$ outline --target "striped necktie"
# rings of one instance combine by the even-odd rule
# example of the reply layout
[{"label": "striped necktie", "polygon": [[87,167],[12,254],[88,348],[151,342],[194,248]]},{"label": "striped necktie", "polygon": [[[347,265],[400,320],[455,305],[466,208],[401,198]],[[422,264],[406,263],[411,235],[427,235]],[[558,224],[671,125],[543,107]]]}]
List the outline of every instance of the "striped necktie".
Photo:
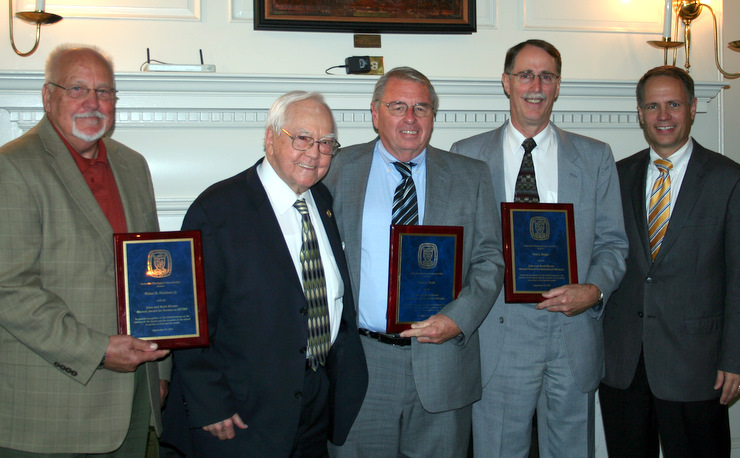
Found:
[{"label": "striped necktie", "polygon": [[532,150],[536,147],[536,143],[533,138],[526,138],[522,144],[524,149],[524,153],[516,183],[515,188],[514,202],[535,203],[539,203],[539,198],[537,188],[535,173],[532,156]]},{"label": "striped necktie", "polygon": [[402,176],[402,180],[396,188],[394,195],[392,214],[392,225],[414,225],[418,224],[418,205],[415,186],[414,182],[411,176],[411,168],[417,164],[410,162],[406,163],[400,162],[393,162],[393,164]]},{"label": "striped necktie", "polygon": [[311,367],[315,372],[319,365],[324,365],[331,345],[331,333],[327,302],[326,281],[320,254],[317,237],[310,219],[307,206],[305,200],[299,199],[292,205],[300,212],[302,219],[302,244],[300,252],[300,261],[302,272],[304,292],[308,305],[308,342],[307,349]]},{"label": "striped necktie", "polygon": [[669,173],[672,167],[672,163],[668,160],[658,159],[654,163],[660,172],[651,190],[648,217],[648,228],[651,253],[653,261],[659,252],[670,218],[671,188],[671,182]]}]

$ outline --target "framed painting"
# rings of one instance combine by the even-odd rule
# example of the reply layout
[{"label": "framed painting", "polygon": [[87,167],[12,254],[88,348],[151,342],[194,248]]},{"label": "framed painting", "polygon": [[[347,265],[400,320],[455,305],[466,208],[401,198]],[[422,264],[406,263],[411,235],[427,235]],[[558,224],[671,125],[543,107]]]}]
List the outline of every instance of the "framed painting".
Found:
[{"label": "framed painting", "polygon": [[470,34],[476,31],[475,12],[475,0],[254,0],[254,22],[255,30],[276,30],[330,32],[386,33]]}]

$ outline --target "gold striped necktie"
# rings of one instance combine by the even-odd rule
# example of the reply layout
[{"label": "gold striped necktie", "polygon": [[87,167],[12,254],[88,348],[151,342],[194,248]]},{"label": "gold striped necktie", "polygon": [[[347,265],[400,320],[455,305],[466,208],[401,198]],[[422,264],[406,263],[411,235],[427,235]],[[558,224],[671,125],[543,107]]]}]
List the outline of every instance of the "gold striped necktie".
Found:
[{"label": "gold striped necktie", "polygon": [[660,159],[653,161],[660,173],[651,190],[648,217],[648,226],[651,254],[652,259],[654,260],[660,249],[670,219],[671,189],[670,171],[672,167],[672,163],[668,160]]}]

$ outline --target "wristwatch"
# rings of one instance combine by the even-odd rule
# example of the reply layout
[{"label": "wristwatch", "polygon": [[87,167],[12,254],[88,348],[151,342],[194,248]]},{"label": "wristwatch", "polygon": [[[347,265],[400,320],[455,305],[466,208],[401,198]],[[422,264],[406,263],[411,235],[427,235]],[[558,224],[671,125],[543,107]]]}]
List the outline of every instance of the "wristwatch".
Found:
[{"label": "wristwatch", "polygon": [[603,292],[600,292],[600,295],[597,301],[594,305],[594,307],[599,306],[603,306],[604,302],[604,296]]}]

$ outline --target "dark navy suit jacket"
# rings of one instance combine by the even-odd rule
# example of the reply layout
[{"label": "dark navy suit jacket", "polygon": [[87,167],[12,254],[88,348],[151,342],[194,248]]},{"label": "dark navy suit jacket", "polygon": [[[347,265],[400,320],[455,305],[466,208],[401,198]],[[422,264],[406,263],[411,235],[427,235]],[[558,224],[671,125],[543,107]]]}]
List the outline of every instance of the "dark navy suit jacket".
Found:
[{"label": "dark navy suit jacket", "polygon": [[[187,427],[199,434],[202,427],[229,418],[236,412],[249,427],[236,433],[246,435],[243,456],[288,456],[298,428],[305,369],[307,334],[307,305],[298,276],[270,202],[257,173],[256,165],[239,174],[212,186],[195,200],[184,219],[183,230],[198,230],[202,231],[210,342],[210,347],[176,351],[171,391],[167,406],[164,440],[187,450]],[[345,287],[344,303],[339,334],[330,351],[326,365],[331,385],[329,394],[330,440],[338,445],[343,443],[363,401],[367,385],[367,368],[356,325],[356,315],[347,267],[340,238],[331,209],[331,195],[322,183],[310,189],[317,206]]]}]

